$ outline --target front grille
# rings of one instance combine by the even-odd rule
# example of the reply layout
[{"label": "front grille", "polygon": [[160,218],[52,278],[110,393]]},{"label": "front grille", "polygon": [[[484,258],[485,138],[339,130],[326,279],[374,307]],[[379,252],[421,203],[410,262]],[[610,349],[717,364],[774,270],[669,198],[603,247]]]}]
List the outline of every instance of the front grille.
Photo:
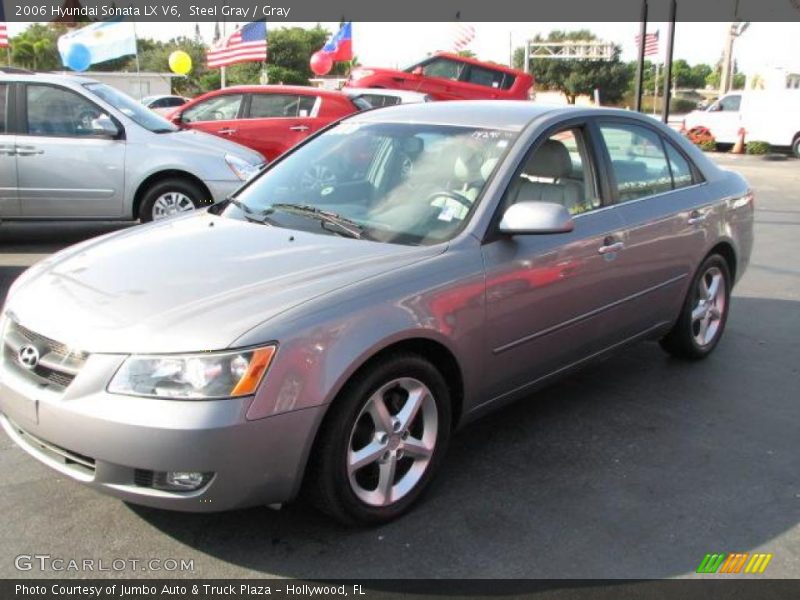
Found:
[{"label": "front grille", "polygon": [[[29,378],[39,383],[48,384],[60,390],[67,388],[72,382],[88,358],[88,353],[71,349],[66,345],[33,331],[13,321],[8,326],[3,343],[3,353],[6,363],[13,366],[18,374]],[[26,346],[33,346],[39,353],[39,362],[32,369],[19,361],[19,350]]]},{"label": "front grille", "polygon": [[150,470],[139,469],[135,469],[134,474],[134,482],[136,486],[143,487],[152,487],[154,480],[154,472]]}]

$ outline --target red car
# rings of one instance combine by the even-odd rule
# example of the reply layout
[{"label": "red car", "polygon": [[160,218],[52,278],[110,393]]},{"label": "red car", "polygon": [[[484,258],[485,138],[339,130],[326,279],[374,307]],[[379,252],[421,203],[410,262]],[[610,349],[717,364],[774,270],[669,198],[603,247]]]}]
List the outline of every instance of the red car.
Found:
[{"label": "red car", "polygon": [[258,151],[271,161],[297,143],[334,120],[358,111],[358,106],[343,93],[309,87],[276,85],[252,85],[231,87],[204,94],[185,104],[169,115],[171,121],[181,127],[201,130],[233,141]]},{"label": "red car", "polygon": [[484,62],[450,53],[438,53],[404,70],[397,70],[367,67],[353,69],[345,87],[374,88],[391,88],[423,92],[439,100],[472,99],[501,99],[524,100],[529,99],[529,92],[534,82],[533,77],[525,72],[497,64]]}]

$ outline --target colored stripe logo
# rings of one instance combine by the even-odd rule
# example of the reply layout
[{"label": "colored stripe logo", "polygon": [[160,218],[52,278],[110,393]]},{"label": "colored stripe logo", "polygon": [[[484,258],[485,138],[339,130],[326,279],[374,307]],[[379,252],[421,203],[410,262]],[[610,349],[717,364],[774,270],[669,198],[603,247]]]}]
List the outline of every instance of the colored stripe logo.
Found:
[{"label": "colored stripe logo", "polygon": [[707,553],[703,559],[695,572],[702,574],[737,574],[741,573],[752,574],[763,574],[774,554],[769,553]]}]

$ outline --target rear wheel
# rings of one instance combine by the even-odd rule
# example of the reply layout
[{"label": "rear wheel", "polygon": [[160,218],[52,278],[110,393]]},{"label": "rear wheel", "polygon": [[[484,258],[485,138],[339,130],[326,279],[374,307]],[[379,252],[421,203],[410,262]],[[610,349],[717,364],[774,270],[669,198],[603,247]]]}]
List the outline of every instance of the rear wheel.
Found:
[{"label": "rear wheel", "polygon": [[208,199],[206,193],[195,183],[186,179],[176,178],[168,178],[157,182],[149,187],[144,193],[139,209],[139,219],[143,222],[163,219],[183,212],[187,212],[198,208]]},{"label": "rear wheel", "polygon": [[450,432],[450,400],[447,385],[438,370],[426,360],[414,354],[397,354],[382,360],[354,379],[332,406],[315,447],[306,479],[312,502],[320,509],[344,523],[378,524],[392,520],[408,510],[424,491],[437,470],[448,444]]},{"label": "rear wheel", "polygon": [[662,347],[669,353],[677,357],[696,360],[704,358],[712,352],[722,336],[728,315],[731,285],[730,270],[725,259],[720,255],[712,254],[704,261],[693,280],[684,303],[679,319],[673,328],[661,341]]}]

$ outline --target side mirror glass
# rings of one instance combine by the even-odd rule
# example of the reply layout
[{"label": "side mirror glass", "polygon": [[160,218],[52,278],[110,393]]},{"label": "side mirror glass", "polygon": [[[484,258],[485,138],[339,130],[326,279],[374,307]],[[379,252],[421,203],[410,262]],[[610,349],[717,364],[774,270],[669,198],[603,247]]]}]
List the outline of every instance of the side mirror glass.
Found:
[{"label": "side mirror glass", "polygon": [[106,115],[102,115],[92,120],[92,134],[112,138],[116,138],[120,133],[119,129],[112,119]]},{"label": "side mirror glass", "polygon": [[533,234],[550,234],[571,232],[574,228],[574,221],[565,207],[559,204],[554,203],[531,201],[526,201],[514,204],[507,208],[501,220],[499,227],[499,232],[510,235]]}]

